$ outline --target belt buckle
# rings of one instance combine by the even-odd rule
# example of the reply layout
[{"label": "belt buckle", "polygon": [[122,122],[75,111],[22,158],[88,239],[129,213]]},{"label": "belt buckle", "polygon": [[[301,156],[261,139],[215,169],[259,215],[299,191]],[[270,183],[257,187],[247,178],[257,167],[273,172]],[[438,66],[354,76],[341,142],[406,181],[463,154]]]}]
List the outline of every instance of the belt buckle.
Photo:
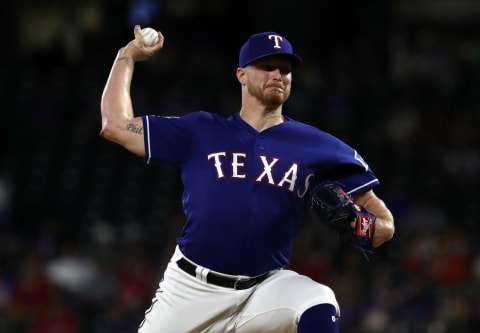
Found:
[{"label": "belt buckle", "polygon": [[[234,283],[233,288],[237,290],[240,289],[247,289],[252,287],[258,282],[256,278],[246,278],[248,279],[237,278]],[[242,286],[240,286],[241,283],[245,284]]]},{"label": "belt buckle", "polygon": [[238,285],[241,281],[241,279],[239,278],[237,278],[234,283],[233,288],[233,289],[237,289]]}]

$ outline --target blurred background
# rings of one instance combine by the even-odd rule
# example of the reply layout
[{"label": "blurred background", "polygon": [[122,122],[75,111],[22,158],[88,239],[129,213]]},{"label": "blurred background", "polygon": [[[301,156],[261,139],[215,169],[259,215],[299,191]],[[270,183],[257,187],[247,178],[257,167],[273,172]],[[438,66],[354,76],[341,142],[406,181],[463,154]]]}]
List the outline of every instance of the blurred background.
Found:
[{"label": "blurred background", "polygon": [[179,170],[172,166],[146,166],[142,160],[99,137],[100,123],[99,106],[101,94],[117,51],[133,38],[133,24],[155,27],[165,33],[165,50],[150,61],[136,64],[132,92],[136,114],[181,115],[200,109],[227,115],[239,111],[240,90],[235,78],[239,47],[253,33],[273,30],[286,36],[306,62],[294,75],[292,95],[283,111],[292,118],[310,123],[339,137],[359,151],[383,182],[376,191],[395,213],[397,231],[394,239],[382,247],[369,263],[355,250],[340,245],[331,233],[307,220],[302,224],[290,267],[334,288],[342,309],[341,332],[355,333],[480,333],[480,247],[479,243],[480,113],[480,2],[475,0],[309,1],[286,1],[158,0],[88,1],[21,0],[2,4],[3,44],[0,84],[3,118],[0,163],[0,333],[134,333],[150,303],[183,222]]}]

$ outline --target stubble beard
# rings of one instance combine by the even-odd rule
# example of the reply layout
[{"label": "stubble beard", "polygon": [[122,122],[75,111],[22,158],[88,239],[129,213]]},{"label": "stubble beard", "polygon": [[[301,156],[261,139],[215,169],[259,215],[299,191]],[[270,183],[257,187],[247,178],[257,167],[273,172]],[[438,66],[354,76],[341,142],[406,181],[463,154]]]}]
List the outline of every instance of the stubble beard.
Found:
[{"label": "stubble beard", "polygon": [[253,96],[269,109],[275,109],[285,103],[289,97],[291,91],[287,90],[283,90],[283,93],[278,91],[272,91],[265,93],[264,88],[259,86],[249,86],[248,89],[249,93]]}]

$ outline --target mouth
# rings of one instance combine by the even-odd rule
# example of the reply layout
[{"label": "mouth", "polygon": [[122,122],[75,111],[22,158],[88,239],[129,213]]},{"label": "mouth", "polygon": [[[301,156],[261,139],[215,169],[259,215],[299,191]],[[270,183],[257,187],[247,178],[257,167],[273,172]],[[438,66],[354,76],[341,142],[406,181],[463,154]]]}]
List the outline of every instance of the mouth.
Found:
[{"label": "mouth", "polygon": [[268,85],[270,86],[266,86],[267,91],[268,90],[272,90],[282,92],[284,91],[283,87],[279,85]]}]

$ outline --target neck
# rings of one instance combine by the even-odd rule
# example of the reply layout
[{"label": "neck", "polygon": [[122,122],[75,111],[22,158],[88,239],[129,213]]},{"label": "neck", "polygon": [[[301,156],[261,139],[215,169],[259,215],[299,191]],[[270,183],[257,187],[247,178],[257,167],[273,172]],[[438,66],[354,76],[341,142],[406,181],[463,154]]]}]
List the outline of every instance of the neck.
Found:
[{"label": "neck", "polygon": [[282,123],[286,120],[281,113],[281,108],[277,108],[277,109],[273,111],[263,110],[263,112],[249,112],[245,109],[243,107],[240,111],[240,117],[251,126],[259,132]]}]

